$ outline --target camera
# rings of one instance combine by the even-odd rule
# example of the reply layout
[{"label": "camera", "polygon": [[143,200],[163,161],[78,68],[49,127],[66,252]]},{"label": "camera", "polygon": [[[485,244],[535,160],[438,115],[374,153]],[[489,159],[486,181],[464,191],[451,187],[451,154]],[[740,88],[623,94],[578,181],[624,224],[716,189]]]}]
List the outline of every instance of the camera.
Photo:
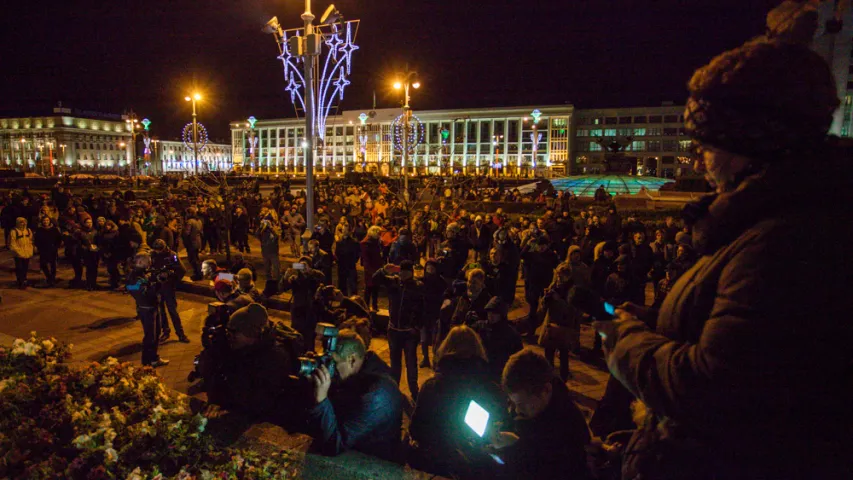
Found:
[{"label": "camera", "polygon": [[335,362],[332,355],[337,349],[338,328],[331,324],[325,323],[318,323],[315,332],[322,337],[323,347],[323,351],[321,355],[298,357],[299,363],[298,377],[305,378],[310,378],[314,371],[320,366],[325,366],[328,370],[331,376],[334,376]]}]

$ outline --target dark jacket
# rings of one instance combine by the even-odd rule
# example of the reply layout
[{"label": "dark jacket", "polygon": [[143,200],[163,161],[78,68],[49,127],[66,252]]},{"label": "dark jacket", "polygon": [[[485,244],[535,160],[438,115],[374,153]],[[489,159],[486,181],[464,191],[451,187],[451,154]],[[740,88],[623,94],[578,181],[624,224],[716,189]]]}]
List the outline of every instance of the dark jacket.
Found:
[{"label": "dark jacket", "polygon": [[[288,290],[292,290],[291,305],[291,313],[296,308],[303,308],[308,307],[312,304],[316,290],[323,281],[323,273],[309,267],[304,270],[296,270],[292,268],[287,269],[285,273],[280,280],[279,287],[279,291],[283,292]],[[292,281],[289,279],[293,276],[297,277]]]},{"label": "dark jacket", "polygon": [[389,263],[399,265],[404,260],[409,260],[415,263],[419,263],[420,255],[416,244],[411,241],[404,243],[398,238],[391,246],[388,258]]},{"label": "dark jacket", "polygon": [[402,330],[418,329],[422,327],[424,308],[424,300],[423,283],[413,278],[403,282],[398,275],[387,275],[382,269],[376,271],[373,278],[374,284],[387,287],[389,302],[389,329]]},{"label": "dark jacket", "polygon": [[356,375],[337,385],[333,385],[328,398],[308,411],[309,427],[315,439],[314,448],[327,455],[337,455],[349,449],[353,449],[391,461],[399,461],[400,455],[402,412],[402,395],[391,376],[390,367],[386,364],[372,351],[368,351],[361,369]]},{"label": "dark jacket", "polygon": [[267,420],[276,421],[293,409],[293,384],[287,375],[294,360],[284,347],[276,341],[271,333],[265,333],[257,344],[237,350],[231,350],[224,361],[221,376],[215,378],[214,384],[207,387],[212,402]]},{"label": "dark jacket", "polygon": [[538,289],[545,289],[549,285],[553,278],[553,272],[559,262],[556,255],[553,250],[548,247],[544,247],[541,251],[534,251],[530,249],[530,243],[523,249],[521,258],[524,260],[525,275],[525,281],[531,288]]},{"label": "dark jacket", "polygon": [[381,257],[380,244],[379,240],[366,237],[360,242],[361,254],[361,260],[364,270],[365,286],[373,286],[373,276],[375,272],[383,266]]},{"label": "dark jacket", "polygon": [[787,171],[783,164],[771,166],[766,172],[746,179],[735,191],[707,197],[687,210],[694,222],[693,241],[702,257],[676,284],[663,302],[654,333],[639,321],[619,322],[616,345],[608,360],[611,372],[651,410],[646,425],[632,439],[624,465],[629,479],[641,472],[647,478],[853,478],[853,417],[850,406],[853,400],[853,323],[846,321],[853,303],[849,290],[853,259],[843,239],[852,237],[853,223],[848,210],[841,208],[852,187],[845,162],[821,162],[821,168],[803,176],[799,161]]},{"label": "dark jacket", "polygon": [[335,257],[336,257],[339,269],[345,271],[355,270],[360,256],[360,246],[358,242],[350,236],[347,236],[335,243]]},{"label": "dark jacket", "polygon": [[488,357],[488,370],[493,381],[500,382],[503,370],[510,356],[523,349],[523,343],[520,335],[505,317],[504,319],[496,323],[479,325],[476,329],[480,335]]},{"label": "dark jacket", "polygon": [[51,226],[48,228],[44,228],[40,226],[35,230],[34,239],[34,245],[38,250],[41,259],[46,261],[49,260],[55,260],[57,257],[59,247],[62,241],[62,235],[59,229],[55,226]]},{"label": "dark jacket", "polygon": [[587,471],[585,447],[590,441],[590,434],[583,415],[570,396],[568,389],[560,380],[556,379],[552,381],[552,397],[550,403],[542,413],[533,419],[515,418],[514,429],[519,438],[516,443],[500,451],[499,455],[506,463],[505,478],[556,479],[583,479],[588,477]]},{"label": "dark jacket", "polygon": [[457,358],[451,354],[439,359],[436,365],[436,374],[424,383],[420,391],[409,429],[412,440],[416,443],[410,462],[413,467],[435,474],[449,477],[455,475],[465,478],[476,477],[476,466],[472,466],[464,456],[476,455],[478,448],[472,445],[476,440],[476,434],[465,424],[464,420],[470,401],[474,400],[492,414],[495,422],[506,418],[506,400],[500,388],[493,380],[487,363],[478,358]]},{"label": "dark jacket", "polygon": [[137,309],[151,310],[157,308],[157,291],[156,284],[152,283],[144,276],[144,272],[133,268],[129,273],[126,280],[126,289],[134,299]]},{"label": "dark jacket", "polygon": [[333,246],[335,242],[334,237],[334,233],[327,228],[322,234],[318,231],[313,231],[311,239],[315,239],[318,241],[320,249],[327,252],[331,252]]},{"label": "dark jacket", "polygon": [[324,280],[326,284],[332,284],[332,275],[331,275],[333,259],[331,254],[321,248],[317,253],[311,255],[312,261],[312,268],[323,272],[324,276]]}]

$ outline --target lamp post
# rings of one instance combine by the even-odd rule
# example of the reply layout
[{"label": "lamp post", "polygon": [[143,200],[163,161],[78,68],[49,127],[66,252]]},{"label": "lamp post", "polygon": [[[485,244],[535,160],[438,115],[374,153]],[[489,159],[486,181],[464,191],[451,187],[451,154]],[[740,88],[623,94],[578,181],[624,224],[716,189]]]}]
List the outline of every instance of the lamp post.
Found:
[{"label": "lamp post", "polygon": [[196,105],[197,101],[200,101],[202,97],[199,93],[195,92],[190,96],[185,96],[185,101],[192,103],[192,115],[193,119],[192,126],[193,153],[194,173],[198,175],[198,134],[197,111]]},{"label": "lamp post", "polygon": [[66,144],[59,144],[59,146],[62,152],[61,165],[62,171],[64,176],[66,164],[65,163],[65,150],[67,146]]},{"label": "lamp post", "polygon": [[[500,149],[504,136],[503,134],[493,135],[493,145],[495,150],[492,161],[492,168],[497,170],[498,160],[498,156],[500,153]],[[496,176],[498,176],[496,172]]]},{"label": "lamp post", "polygon": [[249,128],[249,152],[251,168],[251,171],[254,175],[255,171],[255,160],[257,144],[257,139],[255,135],[255,124],[257,120],[254,116],[250,116],[247,120],[246,126]]},{"label": "lamp post", "polygon": [[404,198],[408,206],[409,199],[408,176],[408,156],[409,126],[411,114],[409,88],[419,89],[420,85],[417,72],[407,70],[404,74],[403,82],[398,81],[393,84],[394,88],[398,90],[403,90],[404,94],[404,103],[403,107],[404,123],[404,129],[402,137],[402,170],[404,178]]},{"label": "lamp post", "polygon": [[140,127],[138,118],[132,110],[127,115],[125,121],[130,130],[132,139],[130,156],[131,160],[128,166],[128,172],[131,177],[135,174],[136,152],[136,136]]}]

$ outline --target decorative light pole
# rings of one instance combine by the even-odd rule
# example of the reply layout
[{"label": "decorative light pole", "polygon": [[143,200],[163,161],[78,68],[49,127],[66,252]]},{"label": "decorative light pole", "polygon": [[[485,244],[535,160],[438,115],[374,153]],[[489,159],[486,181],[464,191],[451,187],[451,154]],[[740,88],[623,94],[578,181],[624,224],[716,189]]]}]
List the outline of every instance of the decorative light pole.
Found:
[{"label": "decorative light pole", "polygon": [[143,152],[143,156],[146,168],[146,176],[148,173],[148,167],[150,164],[151,149],[150,147],[151,143],[151,139],[149,135],[149,127],[151,123],[150,119],[144,118],[141,122],[144,128],[143,132],[143,141],[144,147]]},{"label": "decorative light pole", "polygon": [[531,131],[530,136],[532,143],[532,163],[533,175],[535,178],[536,165],[536,161],[539,144],[542,138],[542,133],[537,131],[538,125],[540,119],[541,113],[539,109],[534,109],[531,115],[533,118],[532,133]]},{"label": "decorative light pole", "polygon": [[[199,172],[198,157],[199,149],[199,125],[197,121],[197,112],[196,103],[202,99],[201,95],[197,92],[192,94],[192,96],[186,96],[184,101],[192,102],[192,116],[193,120],[191,126],[193,153],[194,172],[197,176]],[[184,144],[187,145],[187,126],[184,129]],[[206,138],[206,130],[204,130],[205,136]]]},{"label": "decorative light pole", "polygon": [[[440,128],[441,145],[442,143],[441,151],[441,155],[442,169],[445,162],[449,164],[450,162],[449,158],[446,158],[447,154],[447,144],[450,134],[450,130],[445,127]],[[448,170],[447,174],[452,176],[453,170],[452,171],[452,164]]]},{"label": "decorative light pole", "polygon": [[[283,63],[286,86],[285,90],[289,92],[294,106],[301,107],[305,113],[306,130],[305,135],[306,169],[307,225],[309,229],[314,227],[313,182],[313,170],[315,137],[325,138],[327,117],[336,99],[342,100],[345,87],[350,84],[348,77],[351,71],[352,53],[359,48],[354,42],[359,23],[358,19],[344,22],[340,13],[331,4],[320,19],[320,25],[313,25],[314,15],[311,11],[311,1],[305,0],[305,12],[301,15],[304,27],[283,31],[276,16],[266,24],[262,31],[274,35],[280,53],[279,58]],[[322,70],[317,66],[323,43],[329,48],[322,62]],[[300,60],[303,64],[301,73],[297,64]]]},{"label": "decorative light pole", "polygon": [[[497,135],[493,135],[493,139],[494,153],[492,161],[492,166],[496,171],[499,167],[500,169],[499,164],[502,168],[503,164],[498,161],[498,155],[500,155],[500,149],[503,141],[504,135],[499,134]],[[496,172],[495,176],[499,176],[498,173],[500,172]]]}]

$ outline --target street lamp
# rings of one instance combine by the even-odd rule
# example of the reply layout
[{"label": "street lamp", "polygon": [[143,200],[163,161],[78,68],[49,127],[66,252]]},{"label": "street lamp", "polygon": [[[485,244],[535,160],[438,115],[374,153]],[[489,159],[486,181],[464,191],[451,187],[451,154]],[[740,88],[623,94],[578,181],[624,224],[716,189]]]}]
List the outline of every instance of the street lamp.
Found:
[{"label": "street lamp", "polygon": [[141,128],[136,114],[131,110],[126,116],[125,122],[130,130],[132,142],[131,143],[131,150],[130,154],[131,160],[128,166],[128,172],[131,177],[135,174],[136,152],[136,136],[138,133],[138,129]]},{"label": "street lamp", "polygon": [[192,126],[194,169],[194,173],[198,175],[198,134],[197,111],[197,102],[201,100],[202,97],[200,93],[196,92],[189,96],[185,96],[185,101],[192,103],[192,115],[193,119]]},{"label": "street lamp", "polygon": [[404,123],[404,129],[402,137],[402,170],[404,178],[404,197],[408,206],[409,197],[408,180],[408,173],[409,125],[411,116],[409,88],[420,89],[420,83],[418,79],[418,73],[415,71],[410,71],[408,69],[404,72],[402,81],[396,81],[393,86],[397,90],[403,90],[404,94],[404,103],[403,107]]},{"label": "street lamp", "polygon": [[251,165],[251,173],[255,174],[255,165],[256,151],[258,140],[255,134],[255,124],[257,120],[254,116],[250,116],[247,120],[246,127],[250,128],[249,129],[249,153]]}]

